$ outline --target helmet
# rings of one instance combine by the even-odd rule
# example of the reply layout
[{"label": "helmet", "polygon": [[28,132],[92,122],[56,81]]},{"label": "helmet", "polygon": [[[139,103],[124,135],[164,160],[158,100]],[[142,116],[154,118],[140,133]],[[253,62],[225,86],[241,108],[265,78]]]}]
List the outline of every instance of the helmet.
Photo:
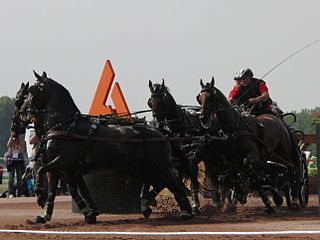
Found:
[{"label": "helmet", "polygon": [[253,77],[253,73],[251,69],[247,68],[243,68],[245,69],[242,69],[238,72],[235,74],[234,80],[239,80],[245,77],[250,76],[248,77]]}]

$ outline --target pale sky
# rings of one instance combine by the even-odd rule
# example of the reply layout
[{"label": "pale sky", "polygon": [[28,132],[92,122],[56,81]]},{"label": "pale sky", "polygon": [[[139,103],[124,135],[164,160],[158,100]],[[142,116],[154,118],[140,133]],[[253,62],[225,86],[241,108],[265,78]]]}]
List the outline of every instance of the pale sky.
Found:
[{"label": "pale sky", "polygon": [[[0,96],[14,96],[22,81],[34,82],[33,69],[39,72],[46,71],[49,76],[63,85],[69,90],[80,110],[84,113],[88,112],[106,59],[111,60],[116,76],[115,80],[119,82],[131,111],[148,109],[146,103],[150,95],[147,81],[160,82],[164,78],[178,104],[198,105],[194,97],[200,92],[199,78],[209,81],[214,75],[217,87],[227,95],[234,84],[233,77],[235,72],[245,67],[250,67],[257,77],[261,77],[273,67],[297,50],[312,42],[320,39],[320,0],[312,0],[163,0],[159,1],[147,0],[60,0],[50,1],[46,0],[10,1],[0,0],[0,71],[1,81]],[[319,106],[318,97],[320,86],[319,70],[320,66],[320,42],[300,53],[280,66],[265,78],[271,96],[284,111],[298,110]]]}]

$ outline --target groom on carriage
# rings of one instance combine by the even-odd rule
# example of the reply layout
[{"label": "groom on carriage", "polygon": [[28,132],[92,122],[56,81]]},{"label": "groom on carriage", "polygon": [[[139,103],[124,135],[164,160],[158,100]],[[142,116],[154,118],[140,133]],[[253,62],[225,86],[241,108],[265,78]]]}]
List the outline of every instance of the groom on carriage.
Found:
[{"label": "groom on carriage", "polygon": [[248,113],[256,116],[267,113],[271,114],[275,114],[271,109],[271,105],[272,101],[271,101],[266,83],[262,80],[253,77],[253,73],[251,69],[245,68],[236,73],[234,80],[238,83],[234,87],[229,94],[228,99],[231,104],[235,105],[239,105],[243,104],[245,107],[244,111],[248,111]]}]

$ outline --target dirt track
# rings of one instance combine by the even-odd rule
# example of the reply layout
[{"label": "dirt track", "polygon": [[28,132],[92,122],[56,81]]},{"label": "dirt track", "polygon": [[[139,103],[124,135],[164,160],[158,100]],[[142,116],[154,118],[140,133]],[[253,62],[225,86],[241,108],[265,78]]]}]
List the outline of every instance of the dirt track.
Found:
[{"label": "dirt track", "polygon": [[[304,231],[308,230],[315,231],[320,231],[320,220],[318,208],[318,197],[313,195],[308,207],[297,212],[290,211],[284,206],[276,209],[277,214],[269,215],[264,213],[260,199],[256,198],[250,198],[247,204],[238,206],[236,212],[232,213],[225,212],[221,213],[217,212],[210,204],[210,200],[202,200],[203,207],[200,214],[191,220],[185,221],[180,220],[175,203],[170,199],[164,199],[160,201],[157,209],[154,209],[155,213],[147,220],[143,219],[141,215],[137,214],[123,215],[117,215],[103,214],[98,217],[98,224],[94,225],[87,225],[83,223],[83,216],[80,214],[72,213],[70,197],[66,196],[58,197],[56,202],[54,215],[52,221],[46,224],[36,225],[31,222],[37,215],[42,215],[42,210],[35,204],[35,198],[26,198],[0,199],[0,209],[1,213],[0,222],[0,229],[25,230],[60,231],[123,232],[225,232],[288,231],[294,230],[299,231]],[[320,239],[320,235],[303,235],[299,234],[281,235],[267,235],[245,236],[224,235],[214,236],[203,235],[161,236],[95,235],[69,235],[17,233],[0,233],[0,239],[114,239],[218,239],[222,240],[229,239]]]}]

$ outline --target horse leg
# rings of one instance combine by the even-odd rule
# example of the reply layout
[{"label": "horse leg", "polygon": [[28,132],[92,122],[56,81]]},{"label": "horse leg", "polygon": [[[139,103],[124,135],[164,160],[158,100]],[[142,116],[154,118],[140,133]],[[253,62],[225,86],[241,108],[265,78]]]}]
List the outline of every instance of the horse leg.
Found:
[{"label": "horse leg", "polygon": [[59,156],[57,157],[48,163],[39,168],[37,172],[37,177],[38,177],[42,178],[38,175],[42,175],[47,172],[55,169],[58,169],[60,165],[61,161],[62,158]]},{"label": "horse leg", "polygon": [[89,215],[98,216],[99,214],[98,209],[96,206],[96,205],[90,196],[90,194],[85,182],[83,178],[84,177],[80,175],[76,175],[78,186],[80,192],[82,196],[86,202],[88,206],[89,210],[90,211],[86,214]]},{"label": "horse leg", "polygon": [[44,207],[45,202],[48,197],[48,190],[47,192],[48,186],[48,179],[47,177],[43,177],[43,175],[37,176],[37,172],[39,168],[43,165],[43,163],[41,159],[37,159],[32,169],[32,176],[34,180],[34,191],[37,197],[37,202],[39,206]]},{"label": "horse leg", "polygon": [[49,173],[46,173],[46,177],[43,176],[45,175],[38,175],[35,177],[36,181],[35,188],[35,193],[37,197],[37,202],[39,206],[43,208],[47,199],[48,199],[48,175],[51,173],[47,172]]},{"label": "horse leg", "polygon": [[183,183],[178,181],[178,179],[171,168],[169,167],[161,167],[160,169],[161,179],[165,184],[168,189],[172,192],[176,200],[179,205],[181,212],[181,218],[185,220],[189,219],[193,217],[191,206],[185,192],[185,187]]},{"label": "horse leg", "polygon": [[298,210],[300,207],[298,197],[298,177],[297,172],[293,170],[289,171],[289,176],[291,188],[291,195],[292,197],[291,206],[293,210]]},{"label": "horse leg", "polygon": [[264,163],[260,157],[260,154],[256,144],[254,142],[250,141],[242,141],[241,143],[243,147],[247,150],[247,157],[244,161],[244,164],[246,168],[246,172],[250,179],[250,181],[255,189],[257,189],[260,196],[262,200],[265,205],[265,212],[268,213],[273,213],[275,212],[273,208],[271,206],[271,202],[268,197],[267,194],[266,189],[263,185],[264,179],[263,177],[266,172],[266,169],[268,169],[267,163]]},{"label": "horse leg", "polygon": [[191,201],[192,213],[194,214],[198,212],[199,212],[200,203],[199,196],[199,187],[200,185],[198,179],[198,165],[196,162],[192,162],[191,165],[191,171],[190,175],[191,185]]},{"label": "horse leg", "polygon": [[282,205],[283,201],[283,199],[277,188],[273,188],[272,186],[271,191],[271,192],[273,199],[273,200],[277,207],[280,207]]},{"label": "horse leg", "polygon": [[35,220],[35,223],[46,223],[46,221],[50,221],[51,220],[54,207],[54,203],[56,195],[57,188],[59,179],[59,176],[57,172],[50,172],[50,177],[48,180],[48,189],[47,194],[48,192],[48,197],[46,201],[45,200],[44,210],[45,208],[44,216],[37,216]]},{"label": "horse leg", "polygon": [[69,183],[70,193],[72,197],[72,198],[78,207],[81,213],[83,213],[85,217],[85,223],[92,224],[96,224],[96,216],[94,212],[90,210],[90,209],[87,204],[84,200],[78,193],[78,187],[84,187],[80,184],[79,186],[77,180],[80,178],[75,175],[76,174],[69,174],[71,173],[67,174],[67,178]]},{"label": "horse leg", "polygon": [[194,164],[190,164],[190,163],[189,159],[181,148],[180,144],[178,144],[174,142],[173,141],[171,145],[172,147],[172,151],[173,159],[177,159],[177,167],[175,167],[176,172],[177,170],[178,179],[182,181],[185,177],[190,178],[191,182],[191,189],[190,191],[187,187],[187,185],[185,189],[188,196],[192,195],[192,182],[194,182],[194,177],[193,179],[194,173]]},{"label": "horse leg", "polygon": [[214,173],[212,161],[211,159],[206,159],[204,162],[205,166],[207,179],[209,179],[211,183],[210,185],[212,186],[211,194],[211,198],[213,202],[213,205],[217,207],[217,208],[220,213],[222,206],[223,208],[223,203],[221,199],[221,195],[220,195],[218,179],[216,176],[217,174]]},{"label": "horse leg", "polygon": [[265,190],[262,185],[258,191],[259,194],[262,200],[265,205],[265,212],[271,214],[271,213],[275,213],[274,209],[271,206],[271,202],[268,197],[267,194],[266,188]]},{"label": "horse leg", "polygon": [[61,158],[62,157],[58,156],[47,164],[46,164],[38,169],[36,176],[37,182],[36,186],[35,191],[37,195],[37,199],[38,205],[43,207],[45,203],[45,197],[47,193],[43,194],[44,192],[43,186],[41,186],[42,182],[44,181],[43,179],[43,175],[48,172],[53,170],[59,168],[60,164]]},{"label": "horse leg", "polygon": [[233,188],[224,187],[223,190],[223,194],[227,196],[226,197],[228,201],[227,210],[233,212],[236,210],[237,201],[235,197],[235,189]]},{"label": "horse leg", "polygon": [[[153,188],[153,189],[149,191],[150,185],[148,184],[144,186],[144,187],[142,195],[140,199],[141,207],[141,211],[145,218],[148,219],[150,216],[152,212],[152,208],[151,210],[150,206],[156,206],[156,201],[155,199],[158,194],[159,193],[164,189],[164,185],[158,184],[152,184]],[[148,188],[145,187],[148,186]]]},{"label": "horse leg", "polygon": [[246,184],[242,182],[243,180],[241,176],[240,180],[238,177],[237,181],[234,186],[234,195],[235,201],[239,201],[240,205],[241,203],[242,205],[247,203],[248,188],[247,184]]},{"label": "horse leg", "polygon": [[[150,188],[152,186],[148,183],[143,182],[140,194],[140,199],[145,199],[145,196],[148,196],[146,197],[151,199],[149,201],[148,199],[148,204],[155,207],[157,206],[157,203],[155,198],[156,194],[154,197],[149,196],[150,192]],[[162,189],[158,190],[155,190],[155,188],[153,185],[153,189],[151,191],[153,191],[153,190],[158,193],[161,191],[162,191]]]}]

